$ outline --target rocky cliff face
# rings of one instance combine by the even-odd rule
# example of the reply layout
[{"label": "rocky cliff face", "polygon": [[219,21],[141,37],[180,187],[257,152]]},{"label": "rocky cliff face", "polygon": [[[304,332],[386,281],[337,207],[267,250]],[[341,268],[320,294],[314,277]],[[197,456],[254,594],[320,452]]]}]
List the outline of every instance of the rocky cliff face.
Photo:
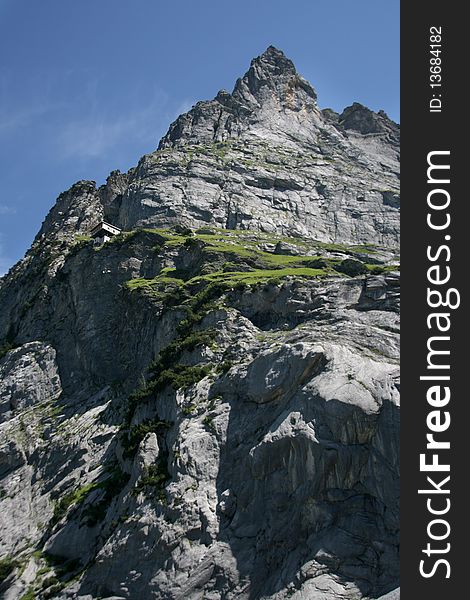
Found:
[{"label": "rocky cliff face", "polygon": [[[315,92],[282,53],[271,46],[236,84],[233,93],[220,92],[213,101],[199,103],[171,125],[158,150],[146,156],[127,174],[113,172],[103,187],[81,181],[59,197],[25,258],[0,281],[0,590],[4,598],[109,599],[375,599],[398,586],[398,426],[399,416],[398,343],[399,128],[386,116],[354,103],[340,115],[317,107]],[[100,247],[87,237],[92,226],[103,218],[125,231]]]}]

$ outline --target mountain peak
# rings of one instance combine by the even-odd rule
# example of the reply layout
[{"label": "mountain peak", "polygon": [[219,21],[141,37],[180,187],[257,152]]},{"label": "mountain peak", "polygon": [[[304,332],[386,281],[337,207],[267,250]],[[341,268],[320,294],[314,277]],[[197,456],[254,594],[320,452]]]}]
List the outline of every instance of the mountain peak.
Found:
[{"label": "mountain peak", "polygon": [[250,106],[262,104],[264,100],[274,92],[281,102],[295,90],[307,96],[316,101],[316,93],[310,84],[297,73],[294,63],[280,50],[271,45],[262,54],[251,61],[250,67],[243,77],[237,80],[233,93],[233,97]]},{"label": "mountain peak", "polygon": [[213,100],[198,102],[190,111],[179,116],[170,126],[169,130],[160,142],[159,148],[212,141],[219,141],[227,137],[238,136],[266,109],[273,114],[286,109],[295,112],[306,109],[310,112],[318,112],[316,93],[311,84],[298,74],[293,62],[280,50],[271,45],[262,54],[252,60],[249,68],[245,75],[237,80],[232,93],[221,89]]},{"label": "mountain peak", "polygon": [[274,46],[270,45],[262,54],[251,61],[251,66],[259,66],[267,70],[273,75],[279,75],[284,74],[295,75],[297,72],[293,62],[288,58],[287,58],[283,52]]}]

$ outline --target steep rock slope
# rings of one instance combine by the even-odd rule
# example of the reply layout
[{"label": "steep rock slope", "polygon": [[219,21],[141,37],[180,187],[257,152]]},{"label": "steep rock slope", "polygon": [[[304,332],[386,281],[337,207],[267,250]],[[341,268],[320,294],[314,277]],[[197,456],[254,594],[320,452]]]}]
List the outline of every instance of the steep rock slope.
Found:
[{"label": "steep rock slope", "polygon": [[[254,61],[231,95],[221,91],[213,101],[200,103],[173,124],[157,150],[126,175],[114,171],[104,186],[82,181],[60,196],[25,258],[0,282],[0,317],[0,590],[5,598],[134,599],[376,598],[398,586],[398,323],[399,275],[397,271],[398,209],[398,127],[384,115],[354,104],[340,115],[318,109],[315,92],[282,53],[272,47]],[[86,234],[103,217],[127,231],[97,248]]]}]

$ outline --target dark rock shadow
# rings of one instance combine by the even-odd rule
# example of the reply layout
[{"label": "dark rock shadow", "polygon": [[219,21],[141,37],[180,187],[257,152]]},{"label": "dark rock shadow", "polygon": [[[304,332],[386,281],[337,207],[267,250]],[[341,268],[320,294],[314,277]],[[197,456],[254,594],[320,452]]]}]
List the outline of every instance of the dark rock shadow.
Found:
[{"label": "dark rock shadow", "polygon": [[[399,408],[387,400],[377,415],[369,415],[356,406],[312,396],[302,390],[290,400],[260,405],[233,399],[225,446],[222,452],[217,484],[220,519],[219,541],[228,543],[236,560],[241,581],[247,582],[246,598],[253,600],[274,594],[290,585],[299,590],[305,580],[326,572],[333,574],[340,581],[354,583],[364,595],[380,595],[397,587],[399,578]],[[286,417],[292,423],[292,433],[276,439],[271,435]],[[303,420],[303,427],[295,428],[298,420]],[[305,424],[312,424],[310,434]]]}]

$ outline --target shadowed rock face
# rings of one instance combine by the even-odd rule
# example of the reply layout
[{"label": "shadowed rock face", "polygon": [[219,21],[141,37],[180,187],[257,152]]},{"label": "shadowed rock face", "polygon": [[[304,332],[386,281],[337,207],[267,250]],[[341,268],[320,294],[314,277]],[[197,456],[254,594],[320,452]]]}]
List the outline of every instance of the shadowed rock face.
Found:
[{"label": "shadowed rock face", "polygon": [[[339,114],[318,108],[315,92],[280,51],[270,46],[236,83],[232,94],[221,91],[213,101],[199,103],[173,123],[156,152],[146,156],[127,174],[112,172],[105,186],[80,181],[58,198],[26,256],[0,282],[0,558],[5,577],[0,592],[8,600],[23,597],[89,600],[100,598],[208,600],[241,599],[351,600],[378,598],[398,587],[398,466],[399,402],[398,337],[399,288],[398,255],[398,125],[356,103]],[[103,217],[127,231],[97,248],[86,234]]]}]

